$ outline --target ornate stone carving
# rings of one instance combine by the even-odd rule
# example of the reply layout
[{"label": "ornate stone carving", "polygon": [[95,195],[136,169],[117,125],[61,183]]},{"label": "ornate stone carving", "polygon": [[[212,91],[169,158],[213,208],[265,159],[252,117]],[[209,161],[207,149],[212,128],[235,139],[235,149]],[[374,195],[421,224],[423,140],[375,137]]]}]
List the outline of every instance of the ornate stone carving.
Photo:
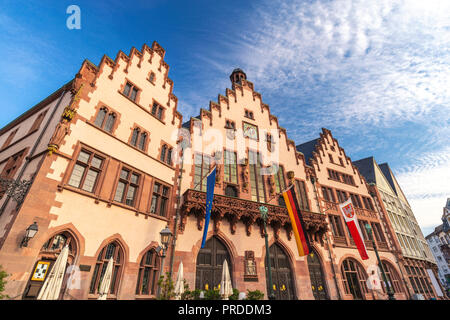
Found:
[{"label": "ornate stone carving", "polygon": [[217,165],[216,168],[215,185],[219,187],[221,186],[221,167],[222,167],[221,165]]},{"label": "ornate stone carving", "polygon": [[254,253],[254,251],[245,251],[244,268],[244,281],[257,281],[258,276],[257,275],[257,267],[255,258]]},{"label": "ornate stone carving", "polygon": [[290,183],[290,184],[294,184],[295,176],[294,172],[292,171],[288,171],[287,173],[287,177]]},{"label": "ornate stone carving", "polygon": [[66,106],[61,116],[61,119],[57,126],[53,135],[48,145],[48,154],[50,155],[54,152],[58,150],[65,137],[69,132],[70,123],[76,114],[76,110],[74,106],[79,101],[80,97],[79,97],[84,84],[81,84],[78,90],[75,94],[70,105]]},{"label": "ornate stone carving", "polygon": [[48,145],[48,151],[49,155],[58,150],[64,138],[68,133],[69,131],[69,127],[70,123],[67,119],[63,118],[58,124],[54,133]]},{"label": "ornate stone carving", "polygon": [[[231,232],[234,234],[236,230],[236,224],[240,221],[245,224],[247,236],[251,235],[252,227],[256,222],[260,227],[261,235],[264,236],[262,221],[259,210],[260,203],[242,199],[215,194],[212,210],[212,217],[216,231],[220,226],[220,222],[224,217],[230,221]],[[184,200],[181,209],[181,216],[180,231],[184,230],[188,215],[193,214],[197,217],[197,228],[202,231],[205,214],[206,192],[189,189],[183,195]],[[268,209],[267,225],[272,227],[275,233],[275,237],[278,238],[281,228],[285,228],[288,235],[288,239],[292,239],[292,229],[286,208],[280,206],[265,204]],[[317,234],[320,239],[328,228],[325,215],[306,211],[302,211],[302,214],[306,230],[312,234]]]}]

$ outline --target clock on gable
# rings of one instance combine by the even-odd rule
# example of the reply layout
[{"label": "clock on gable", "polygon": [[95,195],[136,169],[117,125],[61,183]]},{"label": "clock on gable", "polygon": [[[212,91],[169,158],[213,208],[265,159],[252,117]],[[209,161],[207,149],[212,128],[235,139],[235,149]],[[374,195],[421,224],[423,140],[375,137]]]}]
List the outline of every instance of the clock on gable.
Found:
[{"label": "clock on gable", "polygon": [[258,130],[257,126],[253,125],[249,123],[243,122],[243,133],[244,137],[247,137],[254,140],[258,140]]}]

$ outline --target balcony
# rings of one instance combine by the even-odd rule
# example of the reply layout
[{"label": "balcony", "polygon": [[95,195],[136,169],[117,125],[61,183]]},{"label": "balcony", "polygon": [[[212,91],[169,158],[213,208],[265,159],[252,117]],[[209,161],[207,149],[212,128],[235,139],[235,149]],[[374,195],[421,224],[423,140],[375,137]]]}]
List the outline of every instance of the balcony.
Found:
[{"label": "balcony", "polygon": [[[224,219],[228,220],[230,224],[231,233],[235,234],[237,222],[241,221],[246,227],[246,233],[250,237],[253,224],[257,224],[260,228],[261,235],[264,236],[262,220],[260,214],[259,208],[262,204],[268,208],[268,217],[267,224],[274,228],[275,237],[278,238],[281,227],[285,229],[290,240],[293,233],[287,210],[285,207],[263,203],[256,202],[233,197],[215,194],[211,214],[211,219],[213,222],[215,230],[220,229],[220,222]],[[206,205],[206,192],[189,189],[183,195],[183,203],[181,207],[181,213],[180,231],[183,232],[189,215],[194,215],[197,219],[197,226],[198,230],[202,230],[205,217]],[[302,211],[302,215],[306,229],[312,240],[320,240],[328,228],[325,215],[306,211]]]},{"label": "balcony", "polygon": [[389,249],[388,246],[387,242],[382,241],[378,241],[380,242],[377,242],[377,246],[379,250],[387,250]]},{"label": "balcony", "polygon": [[[322,200],[324,204],[324,208],[327,213],[333,213],[341,215],[341,213],[338,207],[338,204],[330,201]],[[374,218],[378,218],[376,212],[369,210],[355,207],[355,211],[357,216],[359,217]]]}]

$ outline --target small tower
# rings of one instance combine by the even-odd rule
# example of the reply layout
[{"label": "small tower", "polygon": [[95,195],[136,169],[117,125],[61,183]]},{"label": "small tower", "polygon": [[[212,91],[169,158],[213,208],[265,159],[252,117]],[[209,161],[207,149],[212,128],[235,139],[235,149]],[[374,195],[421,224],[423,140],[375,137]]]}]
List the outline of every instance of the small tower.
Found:
[{"label": "small tower", "polygon": [[241,69],[239,68],[235,68],[237,69],[234,69],[230,76],[230,79],[232,83],[236,83],[240,84],[242,79],[246,80],[246,76],[245,72]]}]

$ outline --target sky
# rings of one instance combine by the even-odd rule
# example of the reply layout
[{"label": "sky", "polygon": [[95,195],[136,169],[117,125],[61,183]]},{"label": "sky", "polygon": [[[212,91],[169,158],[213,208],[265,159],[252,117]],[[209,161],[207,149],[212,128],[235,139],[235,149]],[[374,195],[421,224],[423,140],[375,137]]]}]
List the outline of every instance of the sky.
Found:
[{"label": "sky", "polygon": [[[0,127],[5,125],[73,78],[86,58],[98,65],[104,53],[114,59],[119,50],[129,53],[132,47],[140,49],[145,42],[150,46],[155,39],[166,51],[165,60],[170,66],[169,76],[174,82],[174,93],[179,99],[178,107],[185,120],[195,116],[230,85],[229,75],[234,68],[241,67],[273,113],[278,116],[280,125],[288,130],[288,136],[298,144],[317,138],[323,127],[330,130],[353,161],[373,155],[378,163],[388,162],[408,199],[425,236],[441,223],[442,210],[450,191],[450,0],[416,0],[266,1],[177,1],[173,0],[97,1],[60,0],[20,1],[0,0],[0,90],[1,100]],[[70,5],[78,5],[81,15],[81,29],[68,29],[66,23],[70,15],[66,11]]]}]

